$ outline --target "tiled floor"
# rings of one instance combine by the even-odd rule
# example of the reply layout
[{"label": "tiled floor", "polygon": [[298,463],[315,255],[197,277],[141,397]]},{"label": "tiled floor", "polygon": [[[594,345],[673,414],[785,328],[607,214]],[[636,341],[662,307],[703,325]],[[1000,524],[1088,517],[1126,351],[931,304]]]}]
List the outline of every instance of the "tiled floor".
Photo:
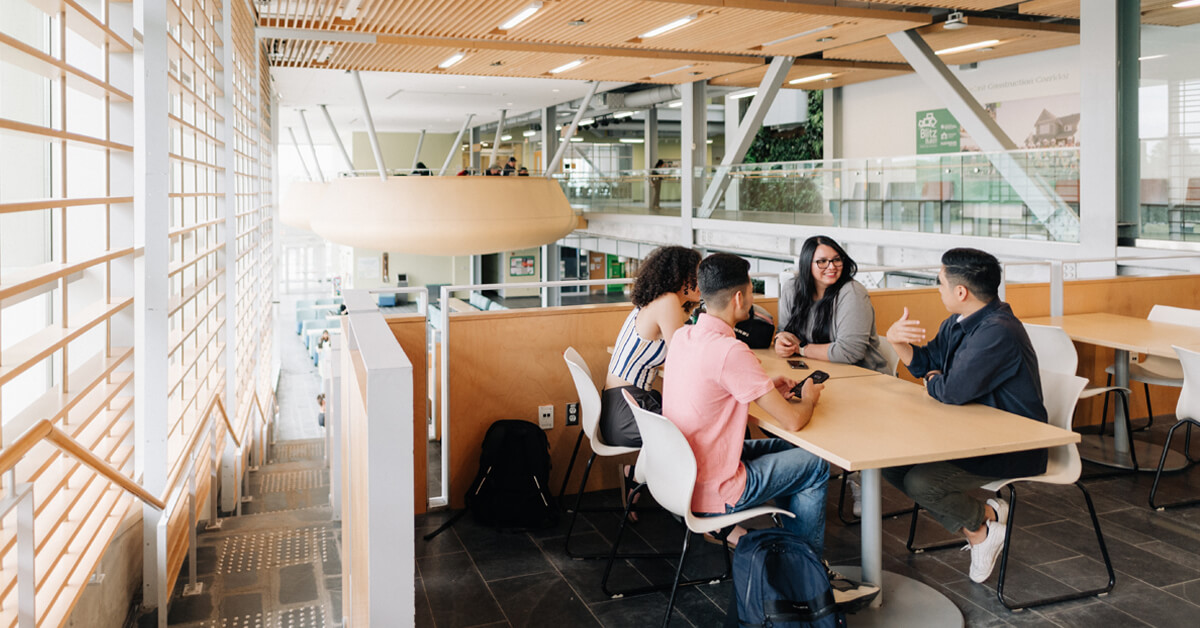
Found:
[{"label": "tiled floor", "polygon": [[[328,475],[319,455],[319,440],[281,440],[270,464],[250,476],[255,501],[246,506],[247,516],[228,518],[222,531],[200,534],[197,566],[207,594],[184,599],[177,589],[171,608],[171,625],[305,627],[339,625],[341,612],[340,569],[340,531],[326,507]],[[1088,481],[1117,572],[1117,585],[1111,595],[1016,613],[1007,612],[994,598],[995,576],[982,586],[967,580],[968,555],[952,550],[913,555],[904,549],[908,519],[884,522],[884,568],[927,582],[960,607],[969,626],[1194,626],[1200,616],[1200,506],[1162,513],[1149,510],[1145,500],[1153,477],[1140,474]],[[569,560],[563,551],[567,516],[552,529],[507,534],[479,526],[468,517],[429,542],[419,539],[450,516],[443,511],[416,517],[417,626],[657,626],[667,603],[663,593],[611,600],[600,588],[605,562]],[[1094,586],[1104,577],[1080,493],[1072,487],[1022,487],[1008,592],[1016,597]],[[295,439],[321,434],[315,419],[316,375],[295,335],[280,334],[284,366],[280,387],[280,434]],[[727,582],[681,590],[673,618],[673,626],[721,626],[733,589]],[[649,512],[626,534],[629,549],[678,551],[683,528],[662,512]],[[832,511],[837,485],[831,485],[826,555],[833,563],[857,564],[859,543],[857,527],[843,525]],[[615,513],[582,514],[576,532],[579,552],[608,550],[620,520]],[[674,567],[665,561],[631,560],[617,563],[610,584],[616,588],[670,580]],[[691,576],[720,571],[723,561],[720,547],[695,541],[684,573]],[[1164,499],[1200,494],[1200,469],[1169,477]],[[616,505],[616,491],[587,496],[594,503]],[[885,511],[904,506],[890,487],[885,494]],[[923,520],[922,531],[931,542],[942,534],[930,520]],[[1160,420],[1150,437],[1161,442],[1167,426]]]},{"label": "tiled floor", "polygon": [[[996,574],[983,586],[967,579],[969,555],[953,549],[913,555],[903,547],[910,519],[888,520],[884,526],[884,568],[925,582],[946,595],[963,611],[967,626],[1195,626],[1200,615],[1200,507],[1164,512],[1152,512],[1145,502],[1153,476],[1115,477],[1088,481],[1117,574],[1117,587],[1107,596],[1012,613],[995,601]],[[574,561],[564,555],[565,517],[555,529],[507,534],[479,526],[467,517],[430,542],[418,538],[446,519],[445,512],[417,517],[418,626],[643,626],[659,624],[667,602],[664,593],[611,600],[600,588],[605,561]],[[1016,598],[1048,595],[1102,585],[1105,575],[1080,491],[1072,487],[1025,485],[1019,488],[1019,510],[1006,593]],[[731,582],[680,591],[672,626],[722,626],[732,591]],[[683,528],[662,512],[650,512],[632,530],[631,548],[678,552]],[[859,563],[859,529],[838,522],[834,509],[837,484],[830,484],[826,557],[836,564]],[[619,562],[609,585],[617,588],[670,580],[673,567],[664,561],[634,560]],[[582,514],[577,529],[580,551],[609,549],[619,522],[616,513]],[[720,547],[701,542],[693,542],[684,576],[720,571]],[[1200,494],[1200,469],[1165,479],[1164,499]],[[930,520],[922,517],[921,540],[951,539]],[[890,486],[885,491],[885,511],[905,506]],[[618,500],[614,490],[594,498],[610,505]],[[1160,419],[1151,436],[1161,442],[1166,427]],[[1085,473],[1100,470],[1086,465]]]}]

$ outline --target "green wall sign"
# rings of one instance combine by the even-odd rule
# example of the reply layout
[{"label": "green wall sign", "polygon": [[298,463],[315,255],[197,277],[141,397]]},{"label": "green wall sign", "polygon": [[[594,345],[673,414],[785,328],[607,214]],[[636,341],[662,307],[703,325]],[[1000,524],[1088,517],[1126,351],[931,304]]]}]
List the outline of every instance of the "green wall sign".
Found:
[{"label": "green wall sign", "polygon": [[957,121],[947,109],[917,111],[917,154],[952,153],[961,151],[961,142],[960,127]]}]

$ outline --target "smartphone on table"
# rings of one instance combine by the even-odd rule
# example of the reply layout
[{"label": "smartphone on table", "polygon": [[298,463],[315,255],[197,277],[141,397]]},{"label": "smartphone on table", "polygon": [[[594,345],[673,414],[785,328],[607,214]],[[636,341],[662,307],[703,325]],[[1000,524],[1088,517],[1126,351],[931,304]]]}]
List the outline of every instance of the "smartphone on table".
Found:
[{"label": "smartphone on table", "polygon": [[820,370],[816,370],[810,374],[794,386],[791,391],[797,399],[802,396],[802,390],[805,380],[812,379],[815,384],[822,384],[829,378],[829,374]]},{"label": "smartphone on table", "polygon": [[792,369],[807,369],[808,367],[806,363],[802,360],[798,359],[788,359],[787,362]]}]

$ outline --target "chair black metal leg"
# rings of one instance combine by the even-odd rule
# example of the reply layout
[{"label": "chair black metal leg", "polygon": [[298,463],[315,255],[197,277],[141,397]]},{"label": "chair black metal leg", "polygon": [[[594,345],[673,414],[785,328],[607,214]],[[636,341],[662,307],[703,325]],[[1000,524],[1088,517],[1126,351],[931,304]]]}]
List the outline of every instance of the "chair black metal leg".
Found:
[{"label": "chair black metal leg", "polygon": [[558,497],[559,503],[563,503],[562,498],[565,494],[565,489],[567,485],[584,436],[583,430],[580,430],[565,472]]},{"label": "chair black metal leg", "polygon": [[1199,461],[1192,458],[1190,453],[1191,435],[1191,431],[1192,425],[1189,423],[1186,430],[1184,452],[1185,457],[1190,463],[1194,464]]},{"label": "chair black metal leg", "polygon": [[1088,597],[1106,594],[1111,591],[1115,584],[1115,574],[1103,536],[1093,502],[1087,490],[1081,482],[1074,483],[1082,492],[1086,502],[1108,577],[1106,586],[1085,591],[1042,599],[1022,602],[1011,602],[1004,597],[1004,588],[1008,558],[1015,525],[1016,503],[1015,488],[1012,484],[1008,485],[1010,506],[1006,536],[1001,556],[1000,571],[997,584],[997,599],[1008,609],[1017,610]]},{"label": "chair black metal leg", "polygon": [[[848,476],[851,472],[844,471],[840,476],[841,483],[840,492],[837,509],[838,518],[847,526],[856,525],[861,522],[861,518],[851,513],[849,516],[845,514],[844,509],[848,480]],[[890,512],[882,513],[881,518],[893,518],[912,513],[916,507],[915,502],[912,507]]]},{"label": "chair black metal leg", "polygon": [[1147,423],[1143,428],[1139,428],[1139,432],[1142,429],[1148,429],[1152,426],[1154,418],[1154,414],[1152,410],[1151,402],[1149,384],[1144,382],[1143,385],[1146,399],[1148,416]]},{"label": "chair black metal leg", "polygon": [[[1099,434],[1103,436],[1106,432],[1109,398],[1113,391],[1107,390],[1104,394],[1104,400],[1102,408],[1102,421]],[[1105,388],[1112,386],[1112,375],[1108,374],[1106,377],[1106,381]]]},{"label": "chair black metal leg", "polygon": [[[571,511],[571,518],[565,542],[565,552],[571,558],[578,560],[587,560],[602,559],[608,557],[608,553],[592,554],[578,554],[572,551],[570,544],[579,512],[618,512],[623,513],[626,520],[633,505],[631,495],[628,507],[603,507],[583,509],[581,505],[588,478],[597,454],[593,453],[589,458],[582,476],[575,506]],[[636,553],[632,554],[622,554],[618,558],[660,558],[671,555],[659,553]],[[622,526],[626,523],[623,519]],[[634,495],[639,491],[635,490]]]},{"label": "chair black metal leg", "polygon": [[1177,429],[1185,425],[1187,426],[1186,436],[1189,442],[1185,447],[1185,456],[1190,442],[1190,432],[1192,424],[1200,425],[1195,419],[1186,418],[1180,420],[1170,428],[1163,450],[1148,499],[1151,508],[1159,511],[1167,509],[1192,505],[1200,503],[1200,499],[1193,499],[1164,504],[1156,504],[1155,499],[1172,439]]},{"label": "chair black metal leg", "polygon": [[662,623],[663,628],[667,628],[669,624],[672,611],[687,555],[691,535],[689,531],[684,537],[681,555],[677,566],[670,593],[668,606]]},{"label": "chair black metal leg", "polygon": [[909,533],[906,543],[906,547],[910,553],[922,553],[926,551],[948,549],[962,546],[965,540],[959,539],[952,541],[921,546],[915,546],[914,543],[919,515],[922,509],[918,504],[914,504],[912,511],[912,516]]}]

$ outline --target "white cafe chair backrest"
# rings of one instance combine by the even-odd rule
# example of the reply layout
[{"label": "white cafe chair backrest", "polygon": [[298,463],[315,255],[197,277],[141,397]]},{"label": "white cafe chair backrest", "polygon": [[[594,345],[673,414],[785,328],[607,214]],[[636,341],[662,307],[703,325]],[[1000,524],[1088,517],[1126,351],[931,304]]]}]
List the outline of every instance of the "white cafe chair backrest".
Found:
[{"label": "white cafe chair backrest", "polygon": [[899,362],[899,356],[889,342],[885,339],[881,338],[879,343],[880,347],[880,352],[886,360],[888,374],[892,376],[896,376]]},{"label": "white cafe chair backrest", "polygon": [[1174,345],[1172,346],[1182,365],[1184,376],[1184,381],[1176,408],[1176,419],[1188,418],[1195,419],[1200,418],[1200,390],[1195,390],[1200,384],[1200,353]]},{"label": "white cafe chair backrest", "polygon": [[594,452],[602,456],[613,456],[636,451],[636,447],[612,446],[603,443],[598,430],[598,423],[601,411],[601,400],[600,393],[592,378],[589,367],[580,354],[571,346],[564,351],[563,357],[571,374],[580,399],[580,420],[582,428]]},{"label": "white cafe chair backrest", "polygon": [[[1070,431],[1073,416],[1079,396],[1088,382],[1085,378],[1074,375],[1041,370],[1040,375],[1044,406],[1047,412],[1048,424]],[[986,485],[982,489],[990,491],[995,491],[1012,482],[1019,481],[1035,481],[1053,484],[1071,484],[1078,480],[1082,467],[1076,444],[1072,443],[1049,448],[1046,472],[1038,476],[1000,480]]]},{"label": "white cafe chair backrest", "polygon": [[1037,356],[1039,369],[1043,371],[1072,375],[1076,374],[1078,358],[1074,344],[1064,330],[1059,327],[1039,325],[1025,323],[1024,326]]},{"label": "white cafe chair backrest", "polygon": [[637,464],[639,478],[646,483],[655,501],[668,511],[687,520],[692,520],[691,503],[697,475],[697,463],[693,452],[685,437],[675,425],[663,416],[640,408],[624,393],[634,414],[643,443]]},{"label": "white cafe chair backrest", "polygon": [[1200,325],[1200,310],[1161,305],[1154,305],[1151,311],[1147,317],[1149,321],[1191,326],[1195,327]]}]

